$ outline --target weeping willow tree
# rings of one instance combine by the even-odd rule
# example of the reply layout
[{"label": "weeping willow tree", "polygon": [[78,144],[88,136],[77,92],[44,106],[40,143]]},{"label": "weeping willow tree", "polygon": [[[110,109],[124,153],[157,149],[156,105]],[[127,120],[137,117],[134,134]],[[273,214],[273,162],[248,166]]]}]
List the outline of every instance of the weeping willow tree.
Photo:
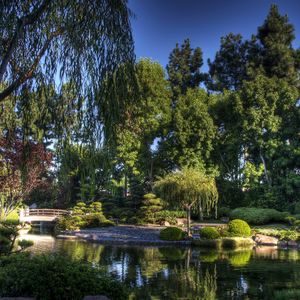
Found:
[{"label": "weeping willow tree", "polygon": [[[108,122],[107,129],[121,115],[120,108],[129,84],[133,79],[133,65],[135,60],[133,39],[131,31],[130,18],[132,14],[128,8],[126,0],[64,0],[60,1],[40,0],[20,0],[10,1],[0,0],[0,103],[17,99],[26,93],[32,93],[36,91],[42,86],[50,86],[54,88],[58,95],[62,94],[64,83],[71,83],[78,98],[83,100],[78,105],[77,109],[85,112],[84,128],[86,133],[94,136],[95,130],[102,126],[104,121]],[[52,91],[45,90],[46,96],[52,96]],[[101,113],[101,109],[105,109],[105,113]]]},{"label": "weeping willow tree", "polygon": [[180,171],[169,174],[163,178],[159,179],[155,184],[155,188],[160,193],[161,197],[171,205],[186,210],[187,214],[187,225],[188,235],[190,235],[190,219],[191,209],[198,204],[202,211],[206,211],[208,212],[217,205],[218,198],[218,194],[216,186],[215,179],[204,174],[196,169],[188,168]]}]

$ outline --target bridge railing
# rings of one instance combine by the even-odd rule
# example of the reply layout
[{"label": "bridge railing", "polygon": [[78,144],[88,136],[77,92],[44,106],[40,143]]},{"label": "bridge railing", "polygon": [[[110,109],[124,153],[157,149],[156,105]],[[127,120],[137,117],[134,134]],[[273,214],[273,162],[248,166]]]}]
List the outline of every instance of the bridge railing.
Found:
[{"label": "bridge railing", "polygon": [[57,209],[26,209],[24,210],[23,211],[23,215],[24,217],[31,216],[60,216],[64,215],[69,214],[69,211],[65,210]]}]

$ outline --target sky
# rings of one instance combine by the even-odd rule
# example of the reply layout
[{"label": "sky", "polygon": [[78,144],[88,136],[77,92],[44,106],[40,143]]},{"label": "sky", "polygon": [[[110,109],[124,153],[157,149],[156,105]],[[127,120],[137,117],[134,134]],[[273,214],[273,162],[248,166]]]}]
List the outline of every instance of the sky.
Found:
[{"label": "sky", "polygon": [[199,47],[203,50],[204,65],[201,71],[207,71],[207,58],[213,59],[220,46],[220,38],[230,32],[239,33],[246,39],[257,32],[257,27],[263,24],[263,22],[267,15],[271,4],[277,4],[281,14],[287,14],[290,21],[295,26],[295,31],[296,39],[293,47],[300,48],[300,0],[205,0],[129,0],[129,6],[135,15],[132,21],[132,27],[135,44],[135,50],[137,59],[148,57],[158,62],[164,67],[168,64],[168,58],[170,53],[177,43],[181,44],[185,38],[189,38],[193,48]]}]

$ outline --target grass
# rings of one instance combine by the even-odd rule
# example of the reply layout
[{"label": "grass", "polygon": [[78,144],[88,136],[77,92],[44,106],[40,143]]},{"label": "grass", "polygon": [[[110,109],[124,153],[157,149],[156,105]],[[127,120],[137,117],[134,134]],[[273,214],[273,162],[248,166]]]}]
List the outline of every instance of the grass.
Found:
[{"label": "grass", "polygon": [[251,238],[233,237],[227,237],[223,238],[211,240],[207,240],[203,239],[192,241],[193,245],[206,248],[219,249],[231,249],[246,248],[253,247],[254,243],[254,242]]}]

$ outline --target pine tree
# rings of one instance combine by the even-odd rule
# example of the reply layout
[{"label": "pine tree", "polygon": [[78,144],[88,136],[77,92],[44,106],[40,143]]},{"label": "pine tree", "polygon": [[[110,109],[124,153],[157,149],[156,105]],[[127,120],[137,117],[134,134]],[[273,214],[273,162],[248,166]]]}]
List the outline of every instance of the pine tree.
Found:
[{"label": "pine tree", "polygon": [[192,49],[190,44],[190,40],[186,39],[180,47],[177,43],[175,48],[172,51],[169,57],[169,62],[166,68],[167,68],[168,77],[173,94],[173,102],[176,102],[177,97],[181,94],[185,94],[188,88],[193,88],[198,87],[201,81],[203,81],[203,74],[200,73],[200,69],[203,64],[202,51],[199,47]]}]

